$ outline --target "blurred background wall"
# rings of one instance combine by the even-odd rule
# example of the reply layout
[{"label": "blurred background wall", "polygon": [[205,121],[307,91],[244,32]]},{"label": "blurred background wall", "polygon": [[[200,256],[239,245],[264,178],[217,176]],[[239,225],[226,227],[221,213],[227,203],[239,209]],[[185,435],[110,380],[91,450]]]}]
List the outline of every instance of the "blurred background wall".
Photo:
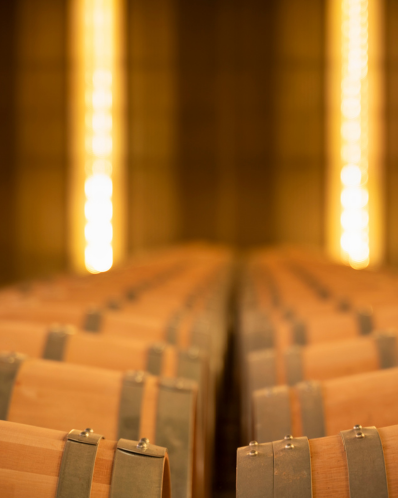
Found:
[{"label": "blurred background wall", "polygon": [[66,198],[68,163],[67,117],[67,29],[66,25],[67,11],[66,0],[19,0],[8,2],[0,2],[0,33],[1,101],[0,165],[1,231],[0,279],[4,280],[27,277],[47,273],[65,268],[67,264],[67,213]]},{"label": "blurred background wall", "polygon": [[[322,248],[325,237],[325,11],[325,0],[279,0],[273,3],[256,0],[126,0],[126,34],[127,136],[128,248],[131,252],[175,241],[202,238],[243,247],[255,244],[282,242],[308,243]],[[0,280],[22,279],[67,269],[68,125],[68,0],[14,0],[0,2],[0,110],[2,118],[0,140]],[[386,51],[385,58],[387,111],[386,115],[387,253],[389,263],[398,263],[398,99],[398,4],[392,0],[383,0],[387,22],[385,31]]]},{"label": "blurred background wall", "polygon": [[386,103],[385,127],[386,155],[385,163],[386,191],[386,239],[387,261],[398,266],[398,25],[398,3],[394,0],[386,0],[385,7],[385,45]]},{"label": "blurred background wall", "polygon": [[323,88],[324,44],[324,23],[323,0],[281,0],[275,3],[258,0],[180,1],[178,6],[179,60],[178,72],[179,118],[179,172],[182,221],[181,232],[183,237],[201,237],[243,246],[274,242],[304,242],[318,245],[322,244],[324,145],[324,92]]},{"label": "blurred background wall", "polygon": [[139,250],[156,245],[174,242],[180,237],[179,220],[177,160],[177,146],[179,138],[177,134],[178,105],[177,84],[178,79],[177,64],[177,46],[178,42],[176,5],[173,0],[133,0],[127,2],[126,21],[127,54],[128,148],[128,206],[127,210],[128,224],[128,247],[130,251]]}]

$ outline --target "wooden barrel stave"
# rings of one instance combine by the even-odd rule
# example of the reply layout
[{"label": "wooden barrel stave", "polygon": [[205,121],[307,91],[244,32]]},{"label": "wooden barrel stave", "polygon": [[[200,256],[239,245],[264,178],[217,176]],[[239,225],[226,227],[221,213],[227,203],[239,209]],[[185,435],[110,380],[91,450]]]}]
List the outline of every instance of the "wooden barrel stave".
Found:
[{"label": "wooden barrel stave", "polygon": [[[0,421],[0,486],[2,498],[52,498],[56,496],[62,459],[67,437],[67,433],[55,430],[8,422]],[[90,498],[100,498],[109,497],[112,483],[112,473],[117,445],[116,441],[101,439],[95,461]],[[158,493],[158,498],[170,498],[169,486],[170,482],[168,458],[166,452],[163,477],[157,483],[163,491]],[[136,483],[142,487],[146,479],[143,475],[143,483]]]}]

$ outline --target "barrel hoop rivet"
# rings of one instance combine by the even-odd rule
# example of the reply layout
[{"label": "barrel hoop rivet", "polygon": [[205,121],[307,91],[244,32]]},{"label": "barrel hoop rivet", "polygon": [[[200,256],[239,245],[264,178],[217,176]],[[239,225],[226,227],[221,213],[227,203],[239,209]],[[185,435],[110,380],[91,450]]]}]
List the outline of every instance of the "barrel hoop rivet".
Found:
[{"label": "barrel hoop rivet", "polygon": [[258,452],[256,448],[258,447],[258,442],[256,441],[251,441],[249,444],[250,451],[248,453],[249,456],[257,456],[258,454]]}]

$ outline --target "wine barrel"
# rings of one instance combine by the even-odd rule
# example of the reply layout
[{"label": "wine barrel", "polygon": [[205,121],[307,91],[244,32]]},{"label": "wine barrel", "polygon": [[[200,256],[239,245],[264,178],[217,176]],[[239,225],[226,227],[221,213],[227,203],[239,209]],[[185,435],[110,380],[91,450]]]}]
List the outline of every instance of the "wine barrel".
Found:
[{"label": "wine barrel", "polygon": [[[151,374],[166,377],[175,377],[191,379],[197,382],[199,389],[196,426],[197,433],[195,450],[198,455],[198,462],[203,459],[205,452],[211,451],[214,435],[213,423],[214,415],[214,403],[211,397],[208,360],[207,355],[196,348],[192,348],[188,350],[178,350],[173,346],[163,343],[150,344],[144,341],[85,333],[77,333],[73,327],[53,326],[49,328],[38,325],[21,322],[7,321],[0,321],[0,351],[18,351],[31,357],[47,359],[88,366],[98,367],[120,371],[137,370],[146,371]],[[210,470],[203,468],[204,474]]]},{"label": "wine barrel", "polygon": [[147,440],[134,441],[123,439],[115,441],[105,439],[91,429],[72,430],[68,433],[9,422],[0,421],[0,489],[2,498],[131,498],[138,496],[145,498],[171,498],[169,461],[166,449],[152,444]]},{"label": "wine barrel", "polygon": [[[27,321],[33,323],[43,324],[48,326],[54,323],[69,324],[88,332],[156,342],[164,341],[183,348],[193,346],[205,349],[209,347],[209,341],[208,334],[204,333],[203,329],[197,330],[194,326],[187,328],[180,327],[180,314],[173,312],[166,316],[156,316],[156,312],[147,315],[139,316],[121,310],[101,309],[96,307],[90,308],[80,305],[74,306],[62,303],[50,304],[42,302],[26,303],[24,305],[0,307],[0,320],[6,320]],[[199,322],[202,313],[198,313],[196,318]]]},{"label": "wine barrel", "polygon": [[305,437],[294,438],[288,435],[284,439],[269,443],[259,444],[254,441],[247,447],[239,448],[237,454],[237,498],[284,498],[289,497],[314,498],[398,498],[398,476],[396,470],[398,463],[398,455],[396,449],[398,438],[398,425],[380,428],[356,426],[352,429],[344,430],[338,435],[310,440]]},{"label": "wine barrel", "polygon": [[[304,377],[296,382],[307,378],[303,372],[306,365],[304,357],[311,346],[316,350],[317,345],[321,351],[328,351],[328,348],[333,348],[333,343],[341,344],[343,339],[351,344],[363,337],[359,325],[359,318],[355,321],[350,318],[347,323],[352,325],[347,328],[342,325],[348,315],[336,312],[334,314],[336,320],[331,320],[328,326],[323,326],[323,320],[319,320],[316,328],[309,328],[304,321],[294,320],[290,314],[283,318],[276,318],[254,309],[250,310],[245,309],[242,313],[240,332],[239,336],[242,378],[242,422],[242,427],[245,437],[249,437],[250,432],[247,428],[251,418],[251,397],[254,390],[281,384],[290,383],[292,377]],[[364,322],[369,310],[362,310],[360,316]],[[372,327],[366,330],[366,336],[369,331]],[[318,377],[307,377],[312,380]],[[377,366],[377,358],[375,354],[375,361]],[[353,364],[351,370],[356,370]],[[317,362],[314,358],[312,365]]]},{"label": "wine barrel", "polygon": [[69,277],[57,278],[43,282],[32,282],[25,292],[14,292],[14,297],[3,292],[0,295],[1,301],[9,304],[26,302],[35,300],[50,303],[63,302],[70,305],[94,303],[98,305],[105,305],[111,298],[116,298],[119,304],[128,305],[141,312],[150,305],[155,305],[159,313],[171,307],[180,306],[187,302],[194,296],[206,296],[222,277],[222,273],[227,270],[228,264],[222,262],[215,264],[197,264],[185,265],[181,263],[165,272],[154,276],[148,280],[137,279],[138,268],[132,271],[124,270],[123,274],[115,275],[114,271],[104,276],[91,276],[87,278]]},{"label": "wine barrel", "polygon": [[[372,333],[375,329],[375,321],[373,309],[369,307],[363,307],[351,312],[344,313],[336,310],[331,313],[318,317],[307,314],[296,314],[293,309],[289,308],[281,312],[267,313],[267,309],[261,312],[267,318],[268,330],[273,330],[273,341],[276,347],[283,351],[288,347],[296,344],[301,345],[317,344],[352,339]],[[252,333],[253,328],[247,327],[246,334]]]},{"label": "wine barrel", "polygon": [[144,436],[158,445],[168,449],[171,464],[172,490],[173,497],[182,498],[201,495],[201,483],[196,481],[195,468],[195,421],[197,386],[192,380],[159,378],[140,372],[121,372],[28,358],[17,354],[1,354],[0,359],[0,419],[9,421],[61,430],[89,425],[108,438],[138,440]]},{"label": "wine barrel", "polygon": [[321,382],[315,381],[302,382],[293,387],[285,386],[279,386],[255,391],[253,398],[253,418],[254,438],[261,442],[267,442],[279,439],[288,433],[313,438],[336,434],[343,429],[354,425],[360,418],[364,425],[388,426],[395,422],[398,409],[398,367],[373,372],[338,378]]},{"label": "wine barrel", "polygon": [[185,377],[196,381],[205,389],[205,383],[208,376],[208,361],[205,354],[196,349],[180,350],[167,343],[152,343],[142,340],[127,339],[105,335],[85,333],[78,333],[74,327],[68,326],[53,325],[49,327],[25,322],[0,320],[0,351],[18,351],[31,357],[117,370],[143,370],[155,375],[166,377]]},{"label": "wine barrel", "polygon": [[[396,279],[391,273],[373,272],[356,272],[343,267],[324,262],[319,270],[313,256],[306,255],[303,261],[296,262],[289,256],[285,255],[278,263],[267,258],[257,261],[258,267],[256,272],[252,271],[250,275],[251,292],[255,292],[257,307],[270,312],[279,320],[281,315],[275,306],[275,293],[282,305],[281,310],[288,309],[294,312],[296,318],[304,321],[310,336],[313,330],[322,329],[325,335],[330,334],[332,339],[352,335],[355,329],[355,322],[359,319],[355,310],[360,310],[370,304],[374,310],[373,319],[364,326],[374,325],[372,330],[398,325],[397,301],[395,296],[398,287]],[[264,277],[265,268],[272,274],[272,279],[268,274]],[[344,298],[341,294],[342,282],[344,282]],[[358,324],[361,329],[363,325],[360,318]],[[337,309],[341,312],[336,314]]]},{"label": "wine barrel", "polygon": [[282,359],[274,349],[265,349],[253,352],[247,355],[247,362],[246,369],[248,377],[248,388],[251,392],[262,388],[285,384],[293,385],[306,380],[324,380],[398,366],[398,351],[397,332],[392,330],[372,334],[361,338],[329,343],[304,346],[294,346],[287,349]]}]

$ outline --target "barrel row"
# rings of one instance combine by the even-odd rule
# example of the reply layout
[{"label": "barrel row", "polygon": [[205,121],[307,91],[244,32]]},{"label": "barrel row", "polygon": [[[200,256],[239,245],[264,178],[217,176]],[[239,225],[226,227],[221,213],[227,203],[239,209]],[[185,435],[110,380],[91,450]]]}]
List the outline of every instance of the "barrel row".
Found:
[{"label": "barrel row", "polygon": [[[149,289],[135,296],[133,301],[126,299],[110,310],[106,300],[100,301],[93,300],[89,291],[84,290],[88,297],[85,303],[79,298],[77,303],[68,297],[64,299],[49,299],[28,293],[26,298],[2,305],[0,299],[0,320],[14,320],[51,325],[55,323],[74,325],[79,330],[95,333],[147,340],[152,342],[165,341],[183,348],[194,346],[209,350],[211,362],[215,369],[219,369],[218,359],[225,346],[225,341],[222,332],[225,328],[225,297],[228,292],[230,271],[228,261],[219,261],[220,256],[213,261],[208,262],[209,257],[200,259],[198,265],[206,269],[205,275],[201,271],[200,278],[205,280],[198,289],[198,275],[192,280],[192,272],[179,274],[172,279],[173,286],[156,287],[156,291]],[[207,329],[209,321],[217,330],[211,342]],[[107,288],[108,295],[112,294],[112,288]],[[209,272],[213,279],[207,281]],[[179,285],[180,281],[185,284],[182,289]],[[191,263],[195,270],[196,264]],[[217,270],[214,274],[214,265]],[[72,294],[77,295],[74,289]]]},{"label": "barrel row", "polygon": [[[64,275],[11,287],[0,292],[0,418],[7,424],[25,424],[33,430],[32,426],[67,432],[72,428],[90,427],[98,434],[113,440],[123,441],[122,453],[135,456],[146,446],[145,455],[152,458],[150,447],[165,453],[166,447],[170,460],[170,481],[172,496],[178,498],[208,496],[211,479],[216,394],[225,351],[229,296],[232,271],[232,257],[225,248],[192,244],[162,251],[127,263],[122,267],[103,274],[84,277]],[[153,479],[144,467],[133,491],[129,483],[113,485],[102,496],[121,497],[148,496],[139,492],[141,484],[154,491],[149,496],[169,496],[167,484],[160,488],[159,471]],[[77,494],[67,486],[51,496],[66,498],[95,496],[96,483],[94,479],[92,488],[86,486],[86,495]],[[72,433],[84,439],[75,441],[79,447],[92,438],[90,431],[79,430]],[[85,464],[73,463],[75,469],[85,469],[84,479],[91,474],[98,457],[91,460],[91,471]],[[64,459],[71,459],[65,449],[59,473],[60,483]],[[100,436],[96,444],[100,449],[103,444]],[[162,480],[168,480],[165,469]]]},{"label": "barrel row", "polygon": [[243,438],[253,442],[237,451],[237,498],[284,497],[389,497],[396,495],[395,468],[396,464],[395,439],[398,429],[396,423],[398,380],[397,322],[398,280],[391,271],[358,271],[337,265],[318,255],[299,249],[275,248],[251,254],[247,259],[241,276],[239,294],[238,353],[242,406],[241,421]]},{"label": "barrel row", "polygon": [[[373,315],[369,307],[355,310],[337,305],[339,301],[330,292],[326,292],[324,283],[318,275],[316,286],[312,280],[308,282],[284,254],[275,262],[276,257],[273,253],[269,259],[263,257],[260,264],[250,265],[243,283],[240,305],[240,341],[242,381],[242,417],[243,433],[246,438],[253,436],[252,397],[255,391],[278,385],[294,385],[303,381],[317,380],[322,381],[348,375],[364,373],[397,366],[397,332],[393,329],[374,330]],[[277,302],[266,298],[270,287],[278,296]],[[264,270],[264,260],[273,269],[272,284],[269,283],[271,269]],[[290,291],[294,299],[285,302]],[[278,282],[283,283],[275,291]],[[280,288],[287,288],[285,292],[280,292]],[[300,321],[296,318],[300,309]]]}]

